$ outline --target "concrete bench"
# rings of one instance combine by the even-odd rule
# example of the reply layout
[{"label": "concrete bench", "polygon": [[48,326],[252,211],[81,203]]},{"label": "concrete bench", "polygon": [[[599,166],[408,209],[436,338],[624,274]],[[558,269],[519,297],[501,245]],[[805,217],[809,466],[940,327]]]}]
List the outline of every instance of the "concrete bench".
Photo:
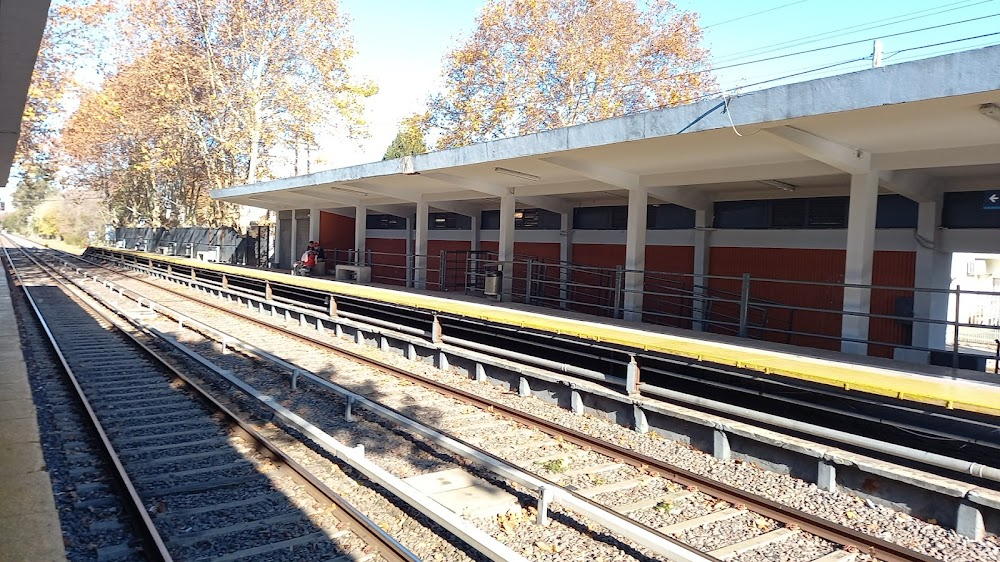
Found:
[{"label": "concrete bench", "polygon": [[353,281],[366,284],[371,282],[371,267],[367,266],[349,265],[335,265],[335,279],[338,281]]}]

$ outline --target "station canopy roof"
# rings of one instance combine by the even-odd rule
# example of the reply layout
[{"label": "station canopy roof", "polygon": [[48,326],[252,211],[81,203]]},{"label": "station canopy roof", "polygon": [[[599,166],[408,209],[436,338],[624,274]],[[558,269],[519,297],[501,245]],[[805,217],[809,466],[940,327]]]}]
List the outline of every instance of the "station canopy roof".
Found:
[{"label": "station canopy roof", "polygon": [[519,205],[564,212],[581,205],[624,204],[630,190],[646,188],[652,200],[708,211],[714,201],[772,198],[848,195],[851,174],[878,173],[882,191],[897,192],[917,201],[933,201],[940,192],[1000,188],[1000,45],[685,105],[406,158],[329,170],[306,175],[213,191],[212,198],[274,210],[317,208],[334,211],[362,205],[375,212],[409,215],[421,199],[433,209],[470,214],[499,207],[499,197],[513,192]]},{"label": "station canopy roof", "polygon": [[27,94],[47,16],[49,0],[1,0],[0,5],[0,186],[6,186],[16,147]]}]

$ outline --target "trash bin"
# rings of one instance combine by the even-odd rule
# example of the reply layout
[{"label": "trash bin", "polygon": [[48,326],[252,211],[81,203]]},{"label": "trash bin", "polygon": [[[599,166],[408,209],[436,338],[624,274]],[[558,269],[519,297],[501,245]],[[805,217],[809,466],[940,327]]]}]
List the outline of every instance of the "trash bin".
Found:
[{"label": "trash bin", "polygon": [[498,270],[485,272],[484,295],[487,296],[498,296],[502,290],[502,272]]}]

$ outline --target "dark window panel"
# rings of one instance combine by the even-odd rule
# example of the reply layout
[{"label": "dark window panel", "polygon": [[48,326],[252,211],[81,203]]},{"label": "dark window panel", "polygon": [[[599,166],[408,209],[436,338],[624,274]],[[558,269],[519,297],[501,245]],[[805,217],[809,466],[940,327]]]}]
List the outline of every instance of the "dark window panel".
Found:
[{"label": "dark window panel", "polygon": [[818,228],[839,229],[847,227],[849,198],[845,197],[829,197],[827,198],[816,198],[808,200],[808,211],[807,224],[808,228]]},{"label": "dark window panel", "polygon": [[651,230],[660,230],[689,229],[694,228],[695,222],[695,210],[672,204],[662,204],[660,205],[652,205],[647,207],[647,228]]},{"label": "dark window panel", "polygon": [[784,199],[768,201],[771,213],[770,224],[771,228],[786,229],[800,229],[805,228],[808,205],[807,199]]},{"label": "dark window panel", "polygon": [[766,201],[726,201],[714,203],[714,227],[722,229],[766,229],[769,225],[769,208]]},{"label": "dark window panel", "polygon": [[406,230],[406,218],[385,214],[369,214],[366,218],[366,228],[374,230],[379,230],[383,229],[390,230]]},{"label": "dark window panel", "polygon": [[898,194],[886,194],[878,196],[878,204],[876,218],[876,228],[884,229],[901,228],[917,228],[917,223],[919,206],[917,202]]},{"label": "dark window panel", "polygon": [[944,205],[942,211],[942,226],[948,228],[1000,228],[1000,209],[987,209],[983,208],[988,193],[996,192],[1000,193],[1000,186],[997,190],[962,192],[949,192],[944,194]]}]

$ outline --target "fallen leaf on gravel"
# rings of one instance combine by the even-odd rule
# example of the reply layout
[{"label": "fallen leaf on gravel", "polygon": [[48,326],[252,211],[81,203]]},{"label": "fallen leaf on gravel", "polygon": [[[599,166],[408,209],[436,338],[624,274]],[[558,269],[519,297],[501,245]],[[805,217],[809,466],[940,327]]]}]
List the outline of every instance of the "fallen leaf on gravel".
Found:
[{"label": "fallen leaf on gravel", "polygon": [[553,553],[557,551],[556,547],[548,543],[540,541],[536,541],[534,544],[537,549],[549,552],[553,552]]},{"label": "fallen leaf on gravel", "polygon": [[847,511],[846,513],[845,511],[845,516],[849,519],[855,519],[859,516],[858,515],[855,511]]},{"label": "fallen leaf on gravel", "polygon": [[766,519],[762,518],[757,518],[754,522],[756,526],[757,527],[762,529],[768,527],[769,523]]}]

